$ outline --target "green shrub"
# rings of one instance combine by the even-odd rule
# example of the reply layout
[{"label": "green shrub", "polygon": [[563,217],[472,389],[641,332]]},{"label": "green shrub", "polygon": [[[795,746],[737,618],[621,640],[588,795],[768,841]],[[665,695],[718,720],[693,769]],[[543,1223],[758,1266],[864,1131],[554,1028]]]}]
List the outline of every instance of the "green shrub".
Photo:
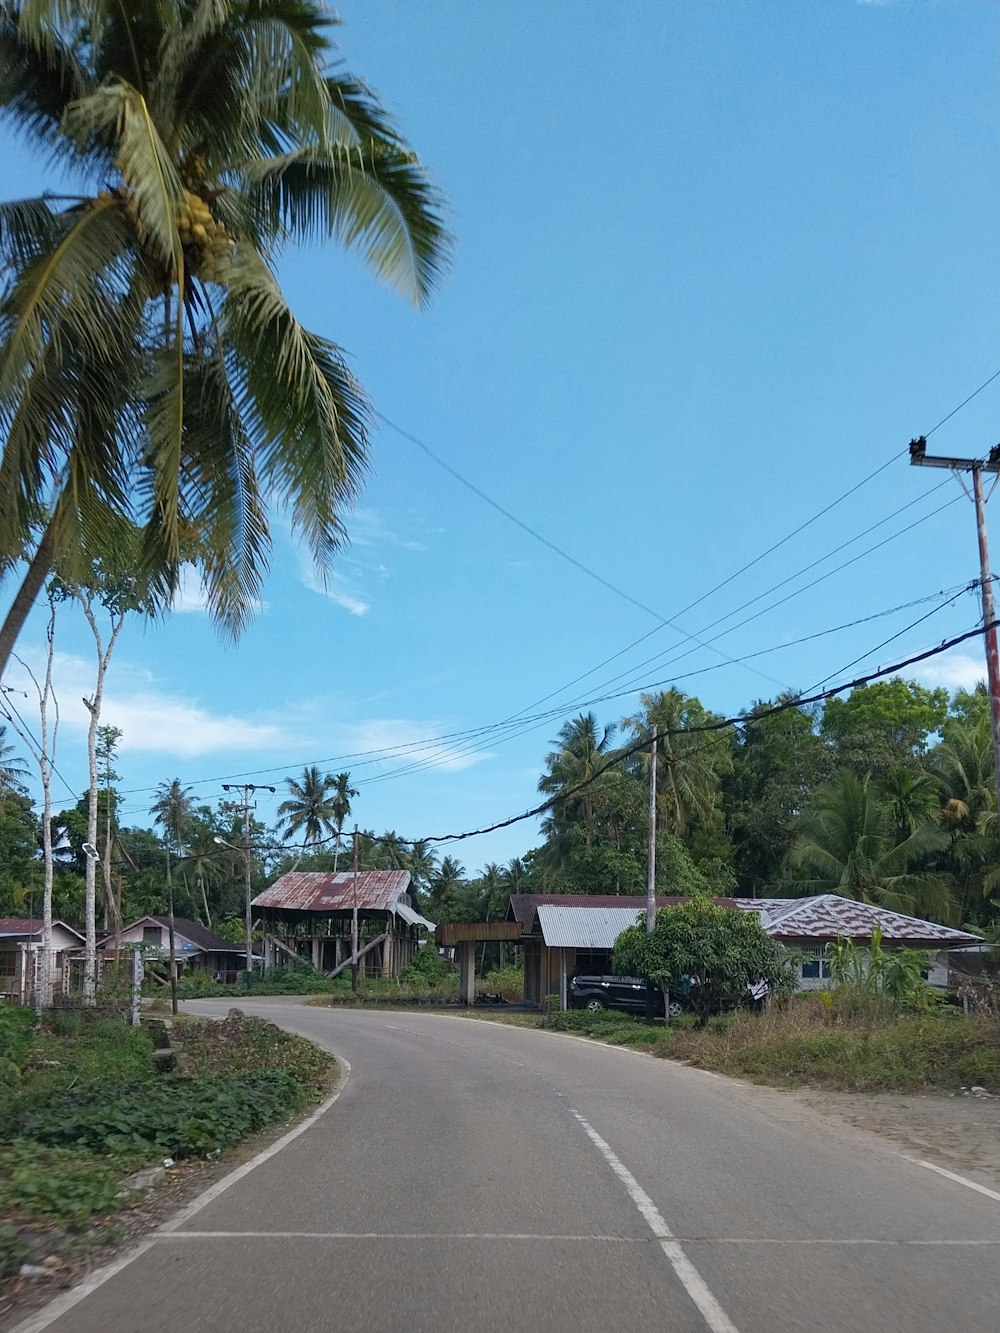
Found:
[{"label": "green shrub", "polygon": [[14,1209],[28,1222],[52,1220],[71,1227],[81,1227],[96,1213],[108,1213],[118,1205],[119,1173],[105,1161],[98,1160],[89,1154],[58,1148],[42,1148],[32,1143],[16,1143],[0,1151],[0,1209]]},{"label": "green shrub", "polygon": [[0,1001],[0,1086],[12,1084],[20,1079],[22,1067],[33,1043],[37,1021],[36,1016],[32,1010]]},{"label": "green shrub", "polygon": [[35,1143],[56,1147],[76,1147],[99,1153],[141,1148],[176,1158],[208,1155],[235,1145],[248,1134],[307,1104],[313,1094],[294,1073],[266,1071],[229,1077],[165,1075],[155,1080],[66,1091],[24,1115],[17,1126],[18,1135]]},{"label": "green shrub", "polygon": [[434,984],[439,983],[455,974],[455,968],[449,961],[441,956],[431,943],[418,950],[411,961],[400,973],[400,981]]},{"label": "green shrub", "polygon": [[524,975],[522,966],[510,964],[502,968],[497,968],[486,974],[482,979],[483,988],[490,993],[499,994],[506,1000],[510,1002],[522,1002],[524,994]]}]

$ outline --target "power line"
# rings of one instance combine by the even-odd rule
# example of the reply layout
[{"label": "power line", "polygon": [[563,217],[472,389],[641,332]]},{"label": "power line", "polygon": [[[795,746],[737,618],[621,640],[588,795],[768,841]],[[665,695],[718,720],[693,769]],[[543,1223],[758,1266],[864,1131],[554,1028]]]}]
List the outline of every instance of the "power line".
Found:
[{"label": "power line", "polygon": [[[764,709],[688,728],[663,729],[658,732],[662,736],[686,735],[721,731],[729,727],[756,722],[794,708],[803,708],[899,671],[940,654],[972,638],[981,636],[998,623],[994,621],[985,626],[980,625],[933,648],[843,684]],[[588,778],[532,809],[485,827],[456,834],[428,835],[418,841],[432,843],[455,842],[497,831],[541,814],[562,800],[567,799],[588,787],[610,768],[649,746],[647,737],[610,757],[609,761]]]},{"label": "power line", "polygon": [[[979,625],[936,646],[854,679],[809,695],[800,695],[784,702],[689,727],[657,729],[660,737],[668,737],[718,733],[732,727],[756,723],[792,709],[802,709],[887,676],[895,675],[906,668],[939,655],[962,643],[983,635],[997,624],[995,620],[988,625]],[[397,836],[394,841],[409,846],[418,844],[456,842],[492,833],[538,816],[590,786],[606,772],[649,746],[649,737],[643,737],[611,755],[594,773],[526,811],[483,827],[458,833],[424,836],[417,839]],[[336,835],[316,841],[315,847],[331,841]]]},{"label": "power line", "polygon": [[[358,768],[383,763],[392,758],[410,758],[427,750],[438,752],[428,758],[370,779],[357,779],[365,787],[377,781],[444,764],[465,756],[469,742],[486,739],[490,744],[499,744],[527,733],[564,714],[570,705],[559,705],[532,715],[486,723],[474,727],[377,749],[279,764],[245,773],[217,775],[203,779],[185,779],[186,785],[199,786],[232,782],[239,778],[274,774],[311,765],[320,766],[339,764],[363,755],[362,763],[352,765],[352,775]],[[963,593],[978,589],[980,580],[974,579],[870,614],[747,654],[747,658],[761,657],[867,624],[933,601],[938,603],[932,614],[948,605]],[[576,701],[573,707],[582,707],[624,697],[639,690],[653,690],[668,682],[654,680],[614,693]],[[671,676],[670,681],[683,680],[721,670],[727,664],[719,663]],[[122,796],[157,791],[155,785],[121,791]],[[140,807],[121,814],[144,813]],[[506,729],[509,735],[497,735]]]},{"label": "power line", "polygon": [[[571,554],[515,514],[466,477],[437,453],[421,438],[400,426],[382,413],[376,412],[378,419],[400,436],[413,444],[461,485],[522,530],[583,573],[634,606],[657,619],[661,625],[668,625],[685,638],[718,653],[722,657],[727,656],[676,624],[674,618],[665,616],[634,597]],[[681,616],[758,564],[811,526],[890,467],[908,451],[904,448],[894,454],[877,468],[838,496],[785,536],[675,614]],[[924,439],[933,434],[1000,377],[999,368],[928,431],[924,433]],[[559,693],[601,668],[598,666],[553,693]],[[522,712],[549,698],[552,694],[526,706]],[[650,635],[646,634],[622,652],[626,652]]]}]

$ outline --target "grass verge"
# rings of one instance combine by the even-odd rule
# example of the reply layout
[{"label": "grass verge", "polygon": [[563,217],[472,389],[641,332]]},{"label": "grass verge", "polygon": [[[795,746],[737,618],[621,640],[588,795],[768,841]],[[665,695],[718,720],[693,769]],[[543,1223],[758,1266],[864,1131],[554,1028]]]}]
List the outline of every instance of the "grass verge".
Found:
[{"label": "grass verge", "polygon": [[233,1009],[224,1021],[181,1019],[170,1034],[183,1071],[158,1072],[148,1033],[111,1020],[90,1021],[85,1013],[55,1014],[48,1029],[36,1033],[0,1082],[0,1279],[17,1274],[24,1263],[58,1265],[95,1245],[105,1246],[124,1230],[130,1210],[147,1202],[144,1184],[132,1189],[126,1179],[141,1168],[155,1167],[158,1177],[189,1176],[194,1163],[214,1162],[255,1133],[300,1114],[326,1094],[335,1073],[335,1060],[314,1044]]},{"label": "grass verge", "polygon": [[683,1019],[667,1028],[647,1026],[642,1019],[608,1010],[594,1015],[580,1010],[539,1015],[510,1015],[480,1010],[469,1014],[480,1019],[578,1035],[613,1044],[647,1050],[657,1057],[680,1060],[702,1068],[771,1085],[814,1086],[849,1092],[955,1091],[976,1086],[1000,1094],[1000,1028],[994,1018],[964,1016],[961,1012],[947,1009],[922,1015],[895,1014],[876,1005],[867,1011],[858,1007],[843,1011],[824,1005],[819,996],[809,996],[763,1013],[724,1014],[700,1029]]}]

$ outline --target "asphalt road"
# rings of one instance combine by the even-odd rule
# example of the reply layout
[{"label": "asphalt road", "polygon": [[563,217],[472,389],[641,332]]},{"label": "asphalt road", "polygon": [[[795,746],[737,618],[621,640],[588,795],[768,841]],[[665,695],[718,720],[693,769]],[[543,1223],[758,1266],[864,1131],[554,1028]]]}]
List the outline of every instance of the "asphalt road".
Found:
[{"label": "asphalt road", "polygon": [[[567,1037],[439,1015],[331,1010],[271,1000],[242,1005],[332,1048],[353,1070],[338,1100],[300,1135],[169,1231],[158,1233],[141,1253],[61,1315],[51,1309],[19,1326],[22,1333],[226,1333],[230,1330],[363,1331],[367,1333],[705,1333],[798,1333],[821,1325],[825,1333],[997,1332],[1000,1327],[1000,1202],[901,1158],[888,1143],[813,1115],[771,1091]],[[203,1003],[188,1008],[219,1013],[221,1006]]]}]

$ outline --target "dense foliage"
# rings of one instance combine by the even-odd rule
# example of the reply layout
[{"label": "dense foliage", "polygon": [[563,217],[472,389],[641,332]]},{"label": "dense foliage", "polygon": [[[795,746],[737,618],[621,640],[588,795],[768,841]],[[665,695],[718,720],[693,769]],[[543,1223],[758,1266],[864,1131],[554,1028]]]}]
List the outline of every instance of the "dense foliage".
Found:
[{"label": "dense foliage", "polygon": [[[988,701],[982,689],[946,697],[912,682],[893,680],[858,689],[820,710],[805,710],[784,697],[755,704],[741,724],[687,734],[673,728],[705,728],[719,722],[699,701],[674,690],[644,697],[642,711],[624,721],[618,749],[615,729],[586,714],[566,722],[555,738],[538,785],[554,803],[544,817],[542,843],[504,865],[490,864],[473,876],[452,856],[441,857],[426,843],[405,841],[395,830],[363,830],[359,838],[360,869],[409,869],[418,906],[434,920],[498,919],[516,892],[645,893],[647,869],[647,752],[626,753],[655,721],[660,733],[658,771],[657,893],[680,895],[792,896],[827,891],[991,933],[1000,921],[1000,852]],[[113,784],[100,790],[100,846],[109,831],[124,919],[166,910],[169,873],[177,911],[240,943],[245,870],[242,809],[232,800],[197,805],[179,779],[163,780],[145,826],[119,826],[120,801]],[[251,823],[252,888],[256,892],[289,868],[331,870],[352,864],[350,838],[341,834],[358,796],[348,773],[325,774],[313,767],[287,779],[278,824]],[[39,819],[4,739],[0,737],[0,915],[38,914],[41,880]],[[73,923],[82,919],[86,799],[57,814],[54,914]],[[510,960],[504,945],[482,946],[477,962],[482,973]]]},{"label": "dense foliage", "polygon": [[613,965],[617,973],[650,978],[667,993],[684,995],[691,1010],[704,1022],[711,1015],[749,1003],[752,987],[763,981],[774,995],[792,990],[796,982],[788,952],[764,931],[757,914],[720,906],[699,894],[683,904],[658,910],[653,932],[647,934],[644,923],[627,928],[616,940]]}]

